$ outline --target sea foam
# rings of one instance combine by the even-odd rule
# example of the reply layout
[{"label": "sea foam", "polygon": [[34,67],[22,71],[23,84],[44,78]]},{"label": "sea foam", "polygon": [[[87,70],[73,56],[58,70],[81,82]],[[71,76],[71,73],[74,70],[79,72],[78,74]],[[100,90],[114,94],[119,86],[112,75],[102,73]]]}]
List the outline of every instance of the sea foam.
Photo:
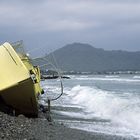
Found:
[{"label": "sea foam", "polygon": [[[78,104],[79,105],[83,108],[83,112],[86,112],[84,117],[82,112],[81,118],[82,117],[85,119],[87,116],[87,119],[91,119],[95,117],[97,118],[109,120],[112,126],[112,130],[109,131],[112,131],[118,128],[118,133],[130,134],[136,136],[140,136],[140,98],[136,96],[133,96],[128,94],[122,93],[124,96],[118,94],[114,94],[114,92],[107,91],[99,89],[95,87],[82,86],[78,85],[74,87],[67,93],[70,98],[71,98],[71,102],[74,104]],[[79,118],[79,116],[81,115],[77,114]],[[76,114],[73,115],[76,116]]]}]

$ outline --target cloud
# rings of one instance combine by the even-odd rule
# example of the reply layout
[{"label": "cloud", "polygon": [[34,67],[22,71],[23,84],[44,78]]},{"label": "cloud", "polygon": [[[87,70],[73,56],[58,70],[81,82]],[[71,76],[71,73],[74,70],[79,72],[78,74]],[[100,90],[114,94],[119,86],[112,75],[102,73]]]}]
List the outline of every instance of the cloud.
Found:
[{"label": "cloud", "polygon": [[102,0],[97,1],[87,0],[88,1],[80,0],[70,0],[72,1],[64,0],[53,0],[45,1],[41,2],[33,1],[29,3],[23,1],[20,3],[15,0],[14,3],[6,3],[0,4],[0,8],[1,10],[0,14],[1,20],[1,25],[6,25],[23,27],[28,29],[29,28],[33,30],[43,30],[47,31],[53,30],[51,31],[66,30],[79,30],[99,27],[103,25],[109,24],[111,23],[115,25],[115,23],[119,21],[120,24],[124,22],[131,21],[129,22],[137,20],[140,16],[140,4],[132,2],[125,3],[124,1],[119,3],[120,2],[112,2],[108,0]]},{"label": "cloud", "polygon": [[[133,48],[128,44],[132,44],[128,41],[137,42],[136,47],[140,41],[136,41],[137,36],[140,35],[140,1],[138,0],[103,0],[40,0],[42,1],[34,0],[29,1],[25,0],[14,0],[10,1],[6,0],[4,1],[0,1],[0,22],[1,36],[6,35],[11,39],[20,37],[24,39],[28,44],[32,44],[30,40],[35,39],[36,45],[46,41],[45,35],[48,39],[49,37],[48,41],[50,46],[57,46],[71,41],[78,41],[91,42],[94,46],[94,42],[98,46],[102,48],[103,47],[108,49],[115,48],[114,42],[122,42],[123,37],[127,38],[126,49],[133,50]],[[119,43],[120,48],[124,46],[124,44]],[[16,35],[13,38],[12,34]],[[53,42],[55,37],[55,43]]]}]

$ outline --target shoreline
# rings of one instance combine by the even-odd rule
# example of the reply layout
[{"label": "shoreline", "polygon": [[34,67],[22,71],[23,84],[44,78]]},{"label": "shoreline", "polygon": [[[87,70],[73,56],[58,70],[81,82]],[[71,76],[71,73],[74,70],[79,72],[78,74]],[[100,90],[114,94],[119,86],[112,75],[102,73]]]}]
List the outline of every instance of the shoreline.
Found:
[{"label": "shoreline", "polygon": [[48,122],[44,115],[39,118],[28,118],[22,115],[17,116],[19,117],[10,116],[1,112],[0,113],[0,139],[7,140],[50,140],[133,140],[130,138],[125,138],[120,136],[101,134],[97,133],[93,133],[75,129],[70,128],[66,127],[63,123],[60,123],[60,124],[53,121],[54,122]]}]

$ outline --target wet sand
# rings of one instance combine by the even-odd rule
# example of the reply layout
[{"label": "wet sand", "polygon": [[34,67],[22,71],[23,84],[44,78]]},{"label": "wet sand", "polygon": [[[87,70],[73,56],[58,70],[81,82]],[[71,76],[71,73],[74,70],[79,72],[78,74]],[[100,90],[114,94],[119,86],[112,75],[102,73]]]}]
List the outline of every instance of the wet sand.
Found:
[{"label": "wet sand", "polygon": [[10,116],[1,112],[0,113],[0,140],[43,140],[131,140],[131,138],[129,138],[129,139],[117,136],[106,135],[104,134],[92,133],[84,131],[68,128],[61,123],[57,123],[53,121],[52,122],[48,122],[47,118],[46,120],[46,115],[42,114],[44,115],[41,114],[39,118],[28,118],[22,115],[17,116],[19,117]]}]

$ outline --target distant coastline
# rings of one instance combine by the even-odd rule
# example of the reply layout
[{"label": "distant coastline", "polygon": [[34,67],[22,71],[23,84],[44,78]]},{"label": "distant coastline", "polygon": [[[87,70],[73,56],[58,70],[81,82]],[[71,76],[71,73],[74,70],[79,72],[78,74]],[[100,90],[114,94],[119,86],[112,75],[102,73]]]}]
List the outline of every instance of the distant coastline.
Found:
[{"label": "distant coastline", "polygon": [[[134,74],[139,75],[140,73],[140,69],[138,72],[137,70],[135,71],[128,70],[124,71],[123,70],[119,70],[117,71],[92,71],[94,72],[90,71],[92,72],[88,71],[87,72],[85,71],[61,71],[61,74],[64,75],[105,75],[103,74],[112,75],[127,74]],[[47,73],[45,70],[41,70],[41,73],[44,75],[48,75],[51,76],[49,75],[55,76],[53,75],[58,76],[58,73],[55,71],[48,70]]]}]

